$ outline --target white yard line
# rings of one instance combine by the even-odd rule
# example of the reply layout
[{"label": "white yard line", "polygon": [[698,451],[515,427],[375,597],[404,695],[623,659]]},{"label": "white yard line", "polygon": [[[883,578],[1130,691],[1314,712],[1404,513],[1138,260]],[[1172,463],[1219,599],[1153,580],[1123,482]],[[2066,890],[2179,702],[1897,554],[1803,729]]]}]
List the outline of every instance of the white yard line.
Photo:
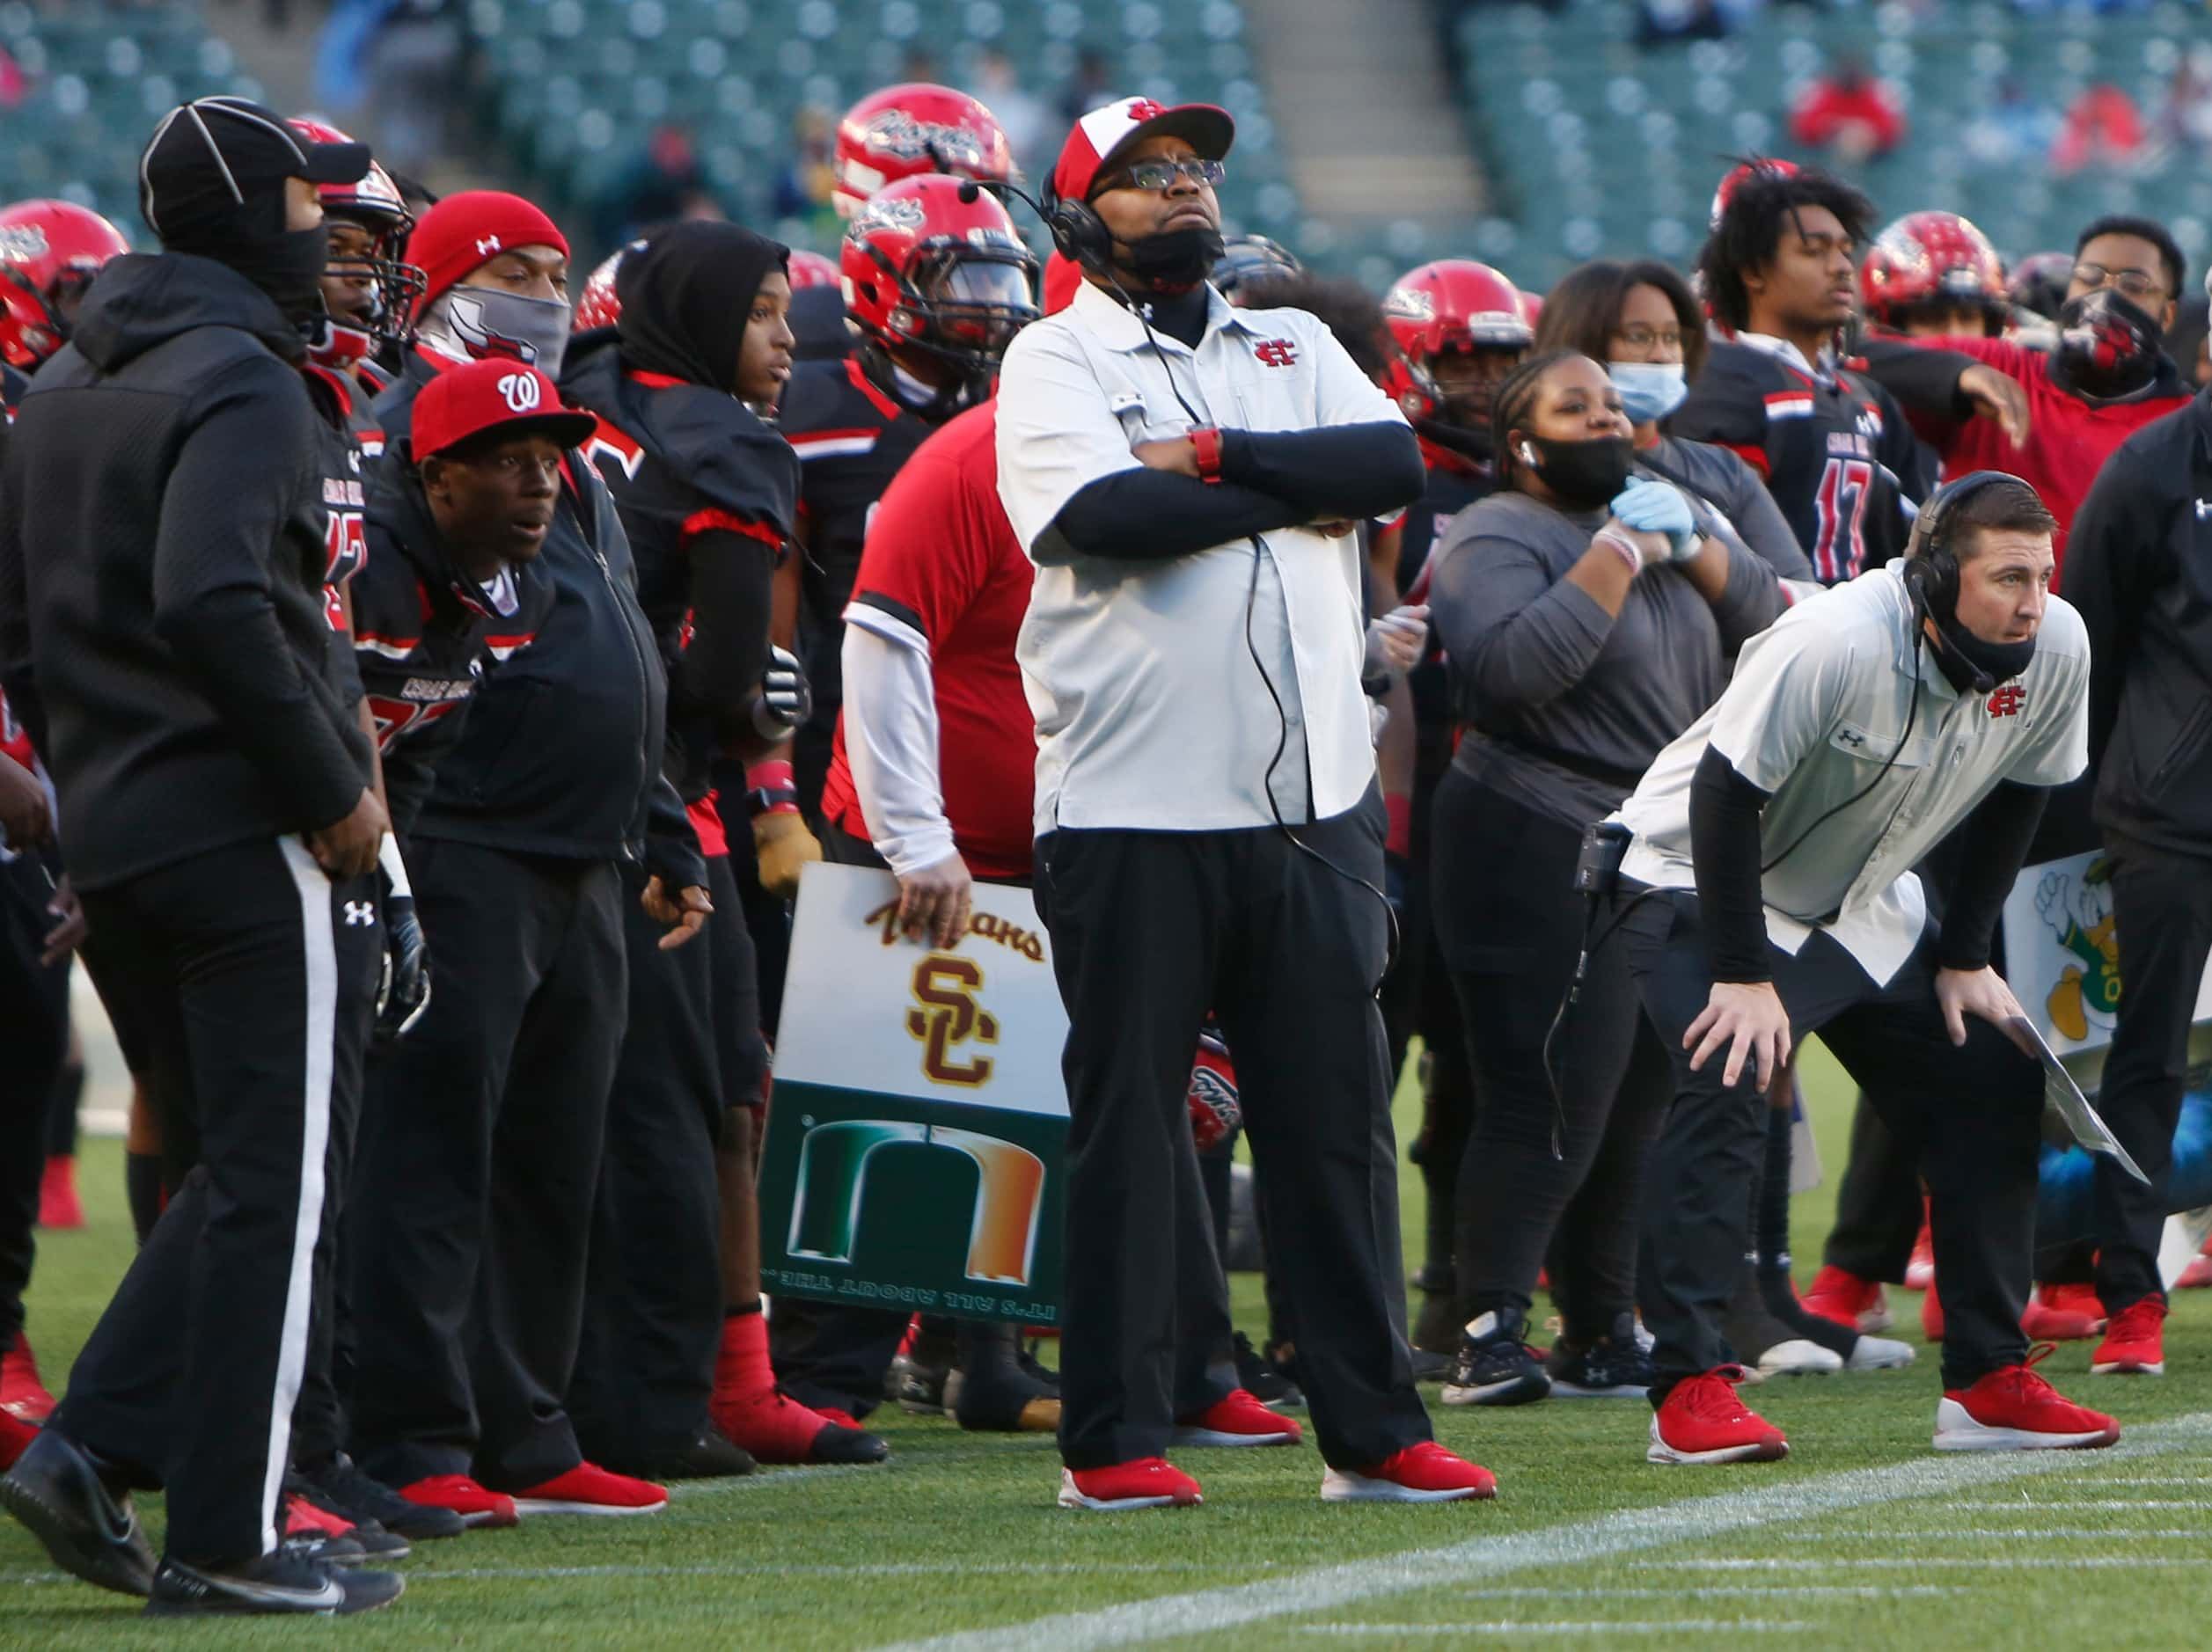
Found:
[{"label": "white yard line", "polygon": [[1761,1586],[1757,1585],[1688,1586],[1668,1588],[1601,1587],[1581,1588],[1504,1587],[1488,1584],[1469,1586],[1462,1593],[1487,1600],[1510,1598],[1571,1600],[1574,1599],[1793,1598],[1886,1599],[1911,1596],[1944,1597],[1959,1590],[1935,1584]]},{"label": "white yard line", "polygon": [[[1891,1466],[1757,1486],[1754,1470],[1714,1472],[1732,1488],[1652,1509],[1630,1509],[1566,1524],[1368,1558],[1258,1580],[899,1644],[898,1652],[1022,1652],[1042,1644],[1066,1652],[1225,1631],[1247,1624],[1346,1607],[1384,1597],[1528,1569],[1589,1563],[1621,1554],[2066,1470],[2090,1466],[2071,1451],[1929,1457]],[[2101,1457],[2150,1458],[2196,1446],[2212,1437],[2212,1414],[2200,1414],[2131,1429],[2120,1444]],[[1178,1519],[1201,1528],[1206,1517],[1201,1510],[1189,1515],[1069,1516],[1070,1519]],[[1484,1517],[1481,1505],[1460,1509],[1471,1524]]]},{"label": "white yard line", "polygon": [[[1974,1568],[2037,1570],[2088,1568],[2204,1568],[2208,1561],[2199,1557],[2091,1556],[2056,1557],[2040,1556],[1933,1557],[1842,1559],[1823,1556],[1817,1563],[1824,1572],[1841,1569],[1924,1570],[1940,1568]],[[1810,1563],[1801,1557],[1762,1557],[1758,1558],[1702,1558],[1630,1562],[1630,1569],[1659,1571],[1700,1571],[1733,1573],[1750,1571],[1800,1572]]]},{"label": "white yard line", "polygon": [[1486,1634],[1542,1635],[1600,1635],[1729,1632],[1804,1632],[1816,1627],[1812,1623],[1794,1620],[1694,1619],[1644,1621],[1609,1619],[1578,1622],[1542,1620],[1437,1623],[1327,1624],[1291,1626],[1297,1633],[1345,1637]]}]

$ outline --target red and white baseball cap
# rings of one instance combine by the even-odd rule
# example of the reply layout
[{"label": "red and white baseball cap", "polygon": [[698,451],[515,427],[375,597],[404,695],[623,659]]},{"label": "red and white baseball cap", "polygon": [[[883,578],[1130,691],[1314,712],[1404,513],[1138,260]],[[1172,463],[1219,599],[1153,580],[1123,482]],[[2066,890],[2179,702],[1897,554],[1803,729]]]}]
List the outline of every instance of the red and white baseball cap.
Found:
[{"label": "red and white baseball cap", "polygon": [[1155,135],[1184,138],[1202,159],[1225,159],[1234,140],[1234,121],[1226,110],[1212,105],[1192,104],[1168,106],[1144,98],[1129,98],[1092,111],[1079,118],[1064,145],[1052,174],[1052,194],[1058,200],[1077,201],[1087,200],[1096,179],[1130,145]]},{"label": "red and white baseball cap", "polygon": [[500,253],[529,245],[549,245],[566,258],[570,245],[553,221],[532,202],[503,191],[465,191],[443,198],[425,213],[407,242],[407,260],[424,272],[425,285],[415,303],[414,317],[419,319],[429,304]]},{"label": "red and white baseball cap", "polygon": [[410,446],[415,459],[440,453],[488,430],[498,429],[503,435],[544,435],[565,449],[576,448],[593,435],[598,423],[592,414],[564,407],[556,384],[538,369],[504,358],[486,358],[440,372],[421,387],[413,406]]}]

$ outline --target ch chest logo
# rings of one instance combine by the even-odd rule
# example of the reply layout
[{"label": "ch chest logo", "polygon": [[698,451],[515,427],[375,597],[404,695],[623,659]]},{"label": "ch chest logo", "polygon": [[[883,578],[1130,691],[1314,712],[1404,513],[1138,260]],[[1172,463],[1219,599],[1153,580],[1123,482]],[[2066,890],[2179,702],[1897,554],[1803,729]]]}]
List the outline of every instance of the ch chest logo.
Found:
[{"label": "ch chest logo", "polygon": [[2025,690],[2018,683],[2007,683],[1996,688],[1987,703],[1988,713],[1993,720],[2018,715],[2025,705]]},{"label": "ch chest logo", "polygon": [[917,964],[911,984],[915,1005],[905,1012],[905,1030],[923,1045],[922,1066],[926,1075],[935,1082],[976,1087],[988,1081],[996,1064],[990,1056],[978,1055],[964,1061],[959,1058],[960,1047],[970,1042],[995,1045],[999,1034],[998,1020],[978,1005],[976,996],[985,982],[982,968],[969,958],[934,953]]},{"label": "ch chest logo", "polygon": [[1298,356],[1293,340],[1278,339],[1263,342],[1255,347],[1254,353],[1256,359],[1263,365],[1278,369],[1286,369],[1293,366]]}]

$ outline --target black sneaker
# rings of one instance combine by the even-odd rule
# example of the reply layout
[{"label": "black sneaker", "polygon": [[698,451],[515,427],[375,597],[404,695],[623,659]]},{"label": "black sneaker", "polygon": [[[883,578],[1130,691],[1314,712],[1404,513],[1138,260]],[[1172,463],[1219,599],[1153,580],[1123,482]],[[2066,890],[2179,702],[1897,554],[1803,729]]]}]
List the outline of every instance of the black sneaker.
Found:
[{"label": "black sneaker", "polygon": [[1044,1365],[1036,1358],[1035,1341],[1022,1346],[1018,1360],[1021,1369],[1034,1381],[1045,1387],[1057,1398],[1060,1387],[1059,1374],[1057,1370]]},{"label": "black sneaker", "polygon": [[943,1415],[946,1410],[945,1393],[952,1365],[927,1362],[912,1355],[900,1354],[894,1358],[886,1382],[888,1394],[908,1414],[919,1415]]},{"label": "black sneaker", "polygon": [[468,1528],[463,1517],[450,1509],[414,1503],[359,1468],[348,1456],[340,1452],[328,1464],[299,1474],[321,1507],[337,1511],[357,1524],[372,1520],[389,1532],[414,1541],[458,1536]]},{"label": "black sneaker", "polygon": [[[367,1559],[387,1561],[405,1559],[412,1551],[407,1539],[389,1531],[373,1518],[360,1517],[327,1497],[297,1471],[287,1472],[283,1484],[287,1501],[296,1497],[319,1514],[348,1528],[342,1533],[357,1552],[301,1546],[293,1550],[307,1558],[318,1558],[330,1563],[354,1564]],[[288,1531],[286,1541],[288,1548],[293,1548],[293,1536]],[[328,1534],[334,1543],[339,1533]]]},{"label": "black sneaker", "polygon": [[755,1458],[710,1425],[689,1445],[648,1453],[634,1464],[602,1464],[653,1482],[738,1477],[752,1473],[758,1466]]},{"label": "black sneaker", "polygon": [[150,1594],[157,1568],[127,1491],[106,1483],[97,1458],[49,1427],[41,1429],[0,1484],[0,1502],[37,1536],[56,1565],[94,1586],[143,1597]]},{"label": "black sneaker", "polygon": [[1578,1350],[1570,1351],[1564,1341],[1555,1346],[1546,1364],[1554,1393],[1563,1398],[1644,1398],[1656,1378],[1654,1364],[1637,1341],[1633,1313],[1617,1315],[1612,1334]]},{"label": "black sneaker", "polygon": [[1256,1349],[1245,1334],[1237,1331],[1232,1338],[1239,1386],[1249,1393],[1263,1405],[1278,1410],[1303,1408],[1306,1400],[1299,1386],[1272,1357]]},{"label": "black sneaker", "polygon": [[1465,1327],[1454,1368],[1442,1390],[1443,1403],[1453,1406],[1475,1405],[1498,1406],[1524,1404],[1543,1400],[1550,1391],[1550,1378],[1525,1340],[1526,1320],[1523,1312],[1510,1306],[1482,1314]]},{"label": "black sneaker", "polygon": [[386,1606],[404,1591],[404,1580],[396,1574],[376,1571],[345,1571],[282,1553],[233,1564],[194,1566],[165,1558],[155,1575],[145,1614],[149,1616],[191,1616],[224,1614],[348,1614]]}]

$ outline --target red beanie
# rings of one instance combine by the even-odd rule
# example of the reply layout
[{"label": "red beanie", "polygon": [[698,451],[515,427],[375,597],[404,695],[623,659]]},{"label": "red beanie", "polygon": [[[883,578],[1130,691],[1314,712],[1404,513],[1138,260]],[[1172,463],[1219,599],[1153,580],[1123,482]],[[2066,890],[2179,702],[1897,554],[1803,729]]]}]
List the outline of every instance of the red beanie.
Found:
[{"label": "red beanie", "polygon": [[548,245],[568,256],[569,245],[551,219],[538,207],[515,194],[494,191],[466,191],[442,199],[423,216],[407,243],[407,261],[424,272],[425,285],[413,309],[418,319],[431,303],[502,252],[533,245]]}]

